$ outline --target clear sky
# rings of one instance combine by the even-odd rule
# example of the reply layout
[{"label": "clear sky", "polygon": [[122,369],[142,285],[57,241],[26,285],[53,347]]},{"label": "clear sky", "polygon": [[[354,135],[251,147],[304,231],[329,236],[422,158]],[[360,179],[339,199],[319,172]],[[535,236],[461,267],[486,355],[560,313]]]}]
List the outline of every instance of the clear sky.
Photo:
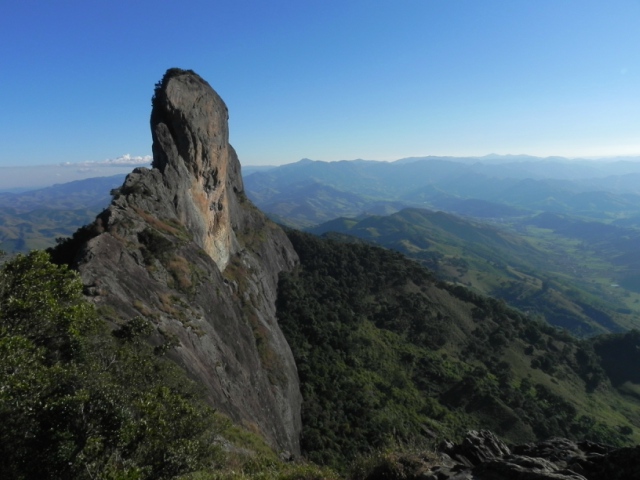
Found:
[{"label": "clear sky", "polygon": [[143,156],[151,154],[149,119],[152,89],[168,67],[196,70],[222,97],[229,107],[231,140],[244,165],[291,163],[304,157],[323,160],[363,158],[387,160],[424,155],[480,156],[488,153],[575,156],[640,155],[640,0],[219,0],[201,1],[127,0],[0,0],[0,166],[53,164],[63,162],[96,162],[128,155]]}]

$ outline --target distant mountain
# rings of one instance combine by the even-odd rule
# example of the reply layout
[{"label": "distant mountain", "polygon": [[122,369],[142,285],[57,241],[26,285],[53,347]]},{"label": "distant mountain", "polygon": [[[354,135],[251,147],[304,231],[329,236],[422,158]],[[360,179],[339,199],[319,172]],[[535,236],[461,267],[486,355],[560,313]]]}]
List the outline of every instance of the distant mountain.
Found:
[{"label": "distant mountain", "polygon": [[[243,168],[245,186],[249,197],[276,221],[291,226],[305,228],[343,216],[352,217],[374,214],[389,214],[407,207],[431,208],[477,219],[501,221],[531,216],[543,212],[574,215],[593,220],[611,222],[621,226],[640,227],[640,194],[640,162],[622,158],[609,161],[571,160],[558,157],[502,156],[491,155],[483,157],[428,157],[408,158],[390,162],[364,160],[325,162],[306,159],[282,166],[248,166]],[[121,183],[124,174],[73,182],[21,193],[0,193],[0,248],[11,251],[50,246],[56,236],[67,236],[77,227],[85,223],[109,202],[109,191]],[[49,221],[41,226],[42,212],[31,219],[29,212],[37,210],[44,212],[55,209],[67,211],[57,231]]]},{"label": "distant mountain", "polygon": [[526,221],[527,224],[536,226],[541,228],[550,229],[561,235],[574,238],[585,241],[598,242],[619,238],[623,238],[635,232],[631,230],[611,225],[603,224],[599,222],[581,220],[570,216],[546,212],[538,215]]},{"label": "distant mountain", "polygon": [[111,198],[110,190],[122,184],[125,174],[107,177],[100,177],[60,184],[45,188],[21,193],[0,193],[0,249],[10,252],[24,252],[34,249],[41,249],[53,246],[56,238],[69,236],[81,226],[91,222],[100,211],[107,206]]},{"label": "distant mountain", "polygon": [[580,184],[591,189],[610,191],[611,192],[638,194],[640,187],[640,173],[631,172],[622,174],[612,175],[600,178],[592,178],[576,181]]},{"label": "distant mountain", "polygon": [[67,209],[72,210],[82,208],[104,208],[111,199],[110,190],[121,185],[126,175],[122,174],[113,176],[92,178],[59,184],[44,188],[20,193],[0,193],[0,208],[10,208],[20,213],[43,207],[59,210]]},{"label": "distant mountain", "polygon": [[499,298],[531,315],[544,318],[550,323],[582,335],[624,330],[625,317],[618,312],[615,305],[608,305],[601,301],[594,303],[589,294],[557,270],[564,260],[559,254],[538,248],[520,236],[482,223],[472,222],[450,214],[419,209],[406,209],[388,216],[371,216],[356,220],[342,218],[308,229],[317,235],[334,232],[350,235],[403,253],[433,270],[443,280],[470,287],[477,292]]},{"label": "distant mountain", "polygon": [[411,157],[398,160],[392,163],[413,163],[423,161],[447,161],[474,166],[478,168],[483,168],[489,172],[498,172],[502,174],[509,172],[509,176],[514,176],[514,173],[519,172],[515,176],[519,178],[531,177],[576,179],[583,178],[601,178],[606,176],[639,173],[640,157],[620,157],[593,159],[575,158],[569,158],[557,156],[539,157],[528,155],[509,155],[490,154],[478,157],[464,157],[442,156]]},{"label": "distant mountain", "polygon": [[[283,195],[287,196],[287,209],[293,210],[310,202],[316,206],[296,212],[296,217],[291,219],[292,225],[308,225],[344,215],[356,216],[363,213],[375,202],[398,202],[404,206],[436,208],[480,218],[489,218],[489,212],[494,211],[497,218],[505,216],[505,211],[499,211],[498,206],[507,207],[508,217],[548,211],[557,213],[578,215],[600,220],[617,220],[636,215],[640,210],[640,183],[634,188],[630,182],[621,180],[621,175],[640,175],[640,162],[621,161],[601,162],[587,160],[508,158],[498,164],[477,157],[472,163],[469,158],[439,157],[403,159],[395,162],[357,161],[326,162],[306,160],[251,174],[244,180],[250,197],[265,211],[287,221],[287,215],[281,201]],[[317,188],[306,191],[305,186],[313,183],[332,189],[337,201],[333,204],[330,197],[317,202]],[[349,209],[344,204],[345,194],[360,196]],[[483,207],[471,208],[471,201],[493,203],[491,210]]]},{"label": "distant mountain", "polygon": [[243,167],[242,165],[243,175],[247,176],[253,173],[258,172],[264,172],[274,168],[276,168],[276,166],[270,165],[264,165],[266,166],[261,165],[255,166],[257,165],[244,165]]},{"label": "distant mountain", "polygon": [[[285,225],[302,228],[318,224],[339,216],[356,216],[366,213],[392,213],[406,206],[400,202],[387,202],[340,190],[311,180],[309,183],[303,182],[296,183],[286,190],[274,194],[250,192],[248,198],[257,203],[261,203],[263,208],[275,218],[280,219]],[[260,201],[266,197],[268,200]]]},{"label": "distant mountain", "polygon": [[462,199],[444,194],[440,196],[431,197],[430,204],[437,209],[463,216],[481,219],[486,218],[508,218],[524,216],[532,212],[523,209],[485,200],[471,199]]}]

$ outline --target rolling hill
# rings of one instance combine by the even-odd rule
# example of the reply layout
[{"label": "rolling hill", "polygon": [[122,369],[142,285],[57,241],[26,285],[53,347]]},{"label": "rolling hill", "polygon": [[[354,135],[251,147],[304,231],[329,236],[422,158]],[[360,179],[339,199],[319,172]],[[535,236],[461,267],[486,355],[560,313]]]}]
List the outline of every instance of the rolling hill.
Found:
[{"label": "rolling hill", "polygon": [[579,335],[621,331],[633,324],[633,315],[622,313],[614,301],[597,297],[578,282],[565,275],[565,258],[561,253],[541,248],[526,238],[497,227],[464,219],[451,214],[420,209],[406,209],[388,216],[372,216],[359,219],[339,219],[308,229],[317,235],[332,232],[350,235],[403,253],[433,270],[442,280],[466,286],[479,293],[496,297],[532,316],[543,318],[553,325],[566,328]]},{"label": "rolling hill", "polygon": [[81,226],[91,222],[95,217],[109,202],[111,198],[109,192],[123,182],[124,174],[108,177],[100,177],[60,184],[45,188],[17,194],[13,193],[0,193],[0,249],[9,252],[26,252],[32,249],[42,249],[50,247],[55,244],[55,239],[69,236]]}]

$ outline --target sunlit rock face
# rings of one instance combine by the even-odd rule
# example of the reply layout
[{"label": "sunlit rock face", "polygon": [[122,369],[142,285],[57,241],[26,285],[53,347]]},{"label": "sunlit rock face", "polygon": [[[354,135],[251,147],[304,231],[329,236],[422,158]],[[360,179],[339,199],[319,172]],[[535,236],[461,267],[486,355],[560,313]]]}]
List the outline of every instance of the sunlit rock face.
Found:
[{"label": "sunlit rock face", "polygon": [[205,388],[210,403],[231,418],[264,435],[273,446],[295,454],[299,452],[301,398],[296,368],[290,349],[276,321],[275,306],[278,273],[295,267],[299,259],[284,232],[254,207],[244,194],[239,161],[228,141],[228,113],[225,104],[207,82],[191,71],[170,69],[156,86],[151,119],[154,158],[151,169],[140,168],[133,171],[114,195],[111,205],[88,227],[80,230],[66,247],[82,276],[88,295],[112,322],[120,323],[136,316],[144,316],[158,328],[151,339]]},{"label": "sunlit rock face", "polygon": [[199,76],[191,74],[166,76],[154,93],[151,126],[153,138],[153,166],[163,173],[167,186],[172,187],[175,193],[175,209],[180,219],[193,235],[194,241],[212,257],[222,271],[227,264],[230,256],[238,248],[229,215],[230,203],[236,198],[227,194],[230,189],[237,193],[243,190],[238,159],[228,142],[228,113],[226,105],[213,89]]}]

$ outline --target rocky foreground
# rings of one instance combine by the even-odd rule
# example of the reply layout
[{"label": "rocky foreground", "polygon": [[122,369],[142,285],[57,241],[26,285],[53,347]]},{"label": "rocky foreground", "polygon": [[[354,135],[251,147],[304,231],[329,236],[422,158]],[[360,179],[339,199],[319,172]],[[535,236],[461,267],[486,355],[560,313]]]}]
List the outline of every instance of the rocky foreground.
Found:
[{"label": "rocky foreground", "polygon": [[405,455],[381,464],[366,476],[366,480],[389,479],[454,480],[591,480],[640,479],[640,446],[624,448],[615,448],[605,445],[587,441],[575,442],[562,438],[554,438],[535,444],[526,444],[509,447],[489,431],[470,431],[462,443],[456,444],[445,442],[437,455]]}]

